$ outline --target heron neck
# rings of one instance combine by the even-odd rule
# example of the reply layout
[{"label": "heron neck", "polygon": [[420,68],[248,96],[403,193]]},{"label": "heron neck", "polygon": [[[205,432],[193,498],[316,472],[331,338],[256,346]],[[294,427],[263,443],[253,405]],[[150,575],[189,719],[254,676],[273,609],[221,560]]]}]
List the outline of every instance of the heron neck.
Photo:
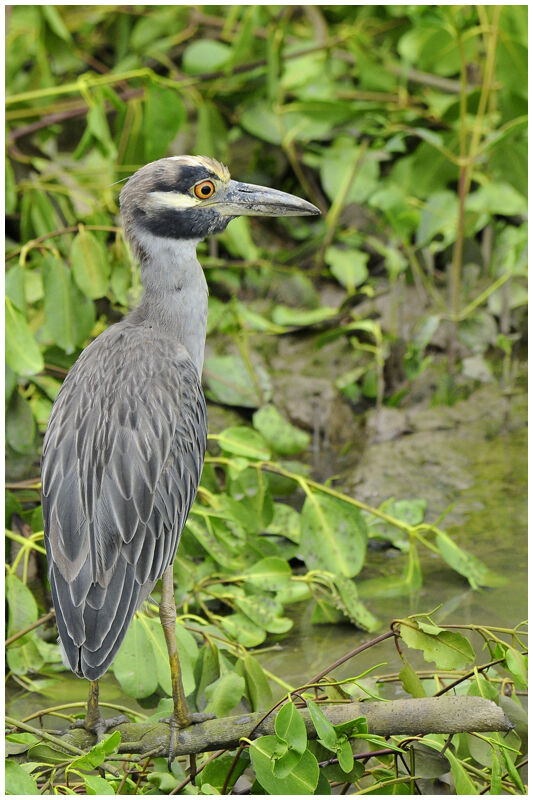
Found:
[{"label": "heron neck", "polygon": [[165,239],[144,232],[135,243],[141,266],[141,279],[144,286],[144,293],[139,305],[129,316],[128,321],[139,324],[149,324],[155,329],[175,339],[186,348],[200,376],[203,366],[208,306],[208,288],[202,268],[196,256],[197,240],[181,240]]}]

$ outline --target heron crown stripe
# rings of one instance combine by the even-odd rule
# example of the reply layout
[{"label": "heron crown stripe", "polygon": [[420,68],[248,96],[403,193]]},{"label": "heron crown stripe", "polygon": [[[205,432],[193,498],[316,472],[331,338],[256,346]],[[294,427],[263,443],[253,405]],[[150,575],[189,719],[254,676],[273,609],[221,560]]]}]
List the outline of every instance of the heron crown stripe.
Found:
[{"label": "heron crown stripe", "polygon": [[203,166],[214,173],[218,177],[225,182],[230,180],[230,173],[227,167],[219,162],[208,157],[198,156],[173,156],[168,158],[171,160],[177,160],[184,164],[192,166]]}]

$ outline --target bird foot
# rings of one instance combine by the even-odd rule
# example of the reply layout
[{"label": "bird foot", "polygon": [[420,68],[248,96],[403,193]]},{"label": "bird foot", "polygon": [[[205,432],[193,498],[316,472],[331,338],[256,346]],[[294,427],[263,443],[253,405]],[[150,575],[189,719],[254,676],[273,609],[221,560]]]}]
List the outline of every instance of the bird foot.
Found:
[{"label": "bird foot", "polygon": [[215,718],[216,714],[207,712],[189,712],[186,716],[179,719],[174,716],[158,720],[164,723],[169,724],[170,730],[169,746],[167,762],[169,771],[173,760],[176,755],[177,739],[179,731],[189,727]]},{"label": "bird foot", "polygon": [[89,732],[95,734],[98,742],[101,741],[106,732],[120,724],[130,722],[129,718],[123,714],[108,718],[104,718],[101,716],[95,719],[89,719],[86,717],[83,719],[76,720],[71,727],[74,728],[83,728]]}]

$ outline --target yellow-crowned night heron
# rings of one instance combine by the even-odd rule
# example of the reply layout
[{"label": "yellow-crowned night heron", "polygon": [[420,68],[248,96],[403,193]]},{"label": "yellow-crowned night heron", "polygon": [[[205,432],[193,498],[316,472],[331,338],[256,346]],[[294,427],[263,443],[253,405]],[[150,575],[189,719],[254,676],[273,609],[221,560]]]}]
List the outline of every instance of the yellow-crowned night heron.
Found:
[{"label": "yellow-crowned night heron", "polygon": [[318,208],[283,191],[232,181],[227,168],[207,157],[181,156],[161,159],[136,171],[119,195],[125,235],[139,263],[145,291],[139,306],[122,321],[109,328],[84,350],[68,375],[52,409],[42,451],[42,503],[51,590],[64,657],[75,674],[92,681],[84,726],[101,736],[110,723],[99,714],[98,681],[111,664],[123,640],[132,617],[162,576],[160,614],[170,658],[174,707],[170,723],[170,755],[173,751],[177,730],[203,718],[189,711],[184,693],[176,645],[173,563],[180,536],[199,484],[206,444],[206,409],[201,384],[206,329],[208,288],[195,252],[198,242],[209,234],[223,231],[233,218],[240,215],[277,216],[318,214]]}]

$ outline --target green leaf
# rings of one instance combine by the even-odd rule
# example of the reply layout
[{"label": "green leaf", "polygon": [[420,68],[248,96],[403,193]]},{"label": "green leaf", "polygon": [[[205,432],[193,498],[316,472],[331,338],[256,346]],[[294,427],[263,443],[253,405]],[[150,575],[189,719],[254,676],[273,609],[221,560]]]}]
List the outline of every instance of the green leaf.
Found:
[{"label": "green leaf", "polygon": [[287,586],[291,579],[292,574],[290,566],[282,559],[278,557],[268,557],[261,560],[244,572],[245,582],[268,591],[277,591]]},{"label": "green leaf", "polygon": [[246,682],[247,692],[251,702],[252,710],[261,710],[270,707],[273,698],[272,691],[267,677],[259,661],[247,652],[241,662],[244,667],[244,675]]},{"label": "green leaf", "polygon": [[490,795],[496,795],[500,796],[502,793],[502,767],[500,759],[497,753],[493,751],[492,757],[491,774]]},{"label": "green leaf", "polygon": [[357,589],[355,583],[351,580],[341,576],[335,576],[333,583],[333,588],[335,592],[337,605],[353,623],[355,625],[363,630],[374,631],[380,627],[380,622],[365,606],[359,599]]},{"label": "green leaf", "polygon": [[44,363],[42,355],[23,314],[15,307],[10,299],[6,297],[5,302],[6,361],[14,372],[19,375],[32,375],[44,370]]},{"label": "green leaf", "polygon": [[[36,602],[32,593],[24,583],[19,578],[14,575],[7,575],[6,580],[6,593],[9,610],[9,615],[7,629],[7,633],[8,637],[26,628],[38,619],[38,611]],[[11,647],[19,647],[27,641],[31,633],[15,641]]]},{"label": "green leaf", "polygon": [[437,545],[440,552],[445,561],[456,571],[467,579],[473,589],[477,589],[482,586],[495,587],[506,583],[506,579],[499,576],[487,568],[481,560],[457,546],[453,540],[446,534],[440,530],[437,539]]},{"label": "green leaf", "polygon": [[336,752],[340,767],[346,773],[350,773],[354,766],[354,758],[351,744],[346,736],[342,735],[338,741]]},{"label": "green leaf", "polygon": [[469,641],[461,634],[449,631],[444,631],[435,636],[422,632],[418,627],[414,627],[415,623],[411,620],[408,624],[400,624],[400,635],[408,647],[423,650],[424,659],[429,662],[435,662],[440,669],[461,669],[474,663],[475,654]]},{"label": "green leaf", "polygon": [[101,777],[96,775],[86,775],[84,779],[88,795],[112,795],[116,794],[112,785],[107,781]]},{"label": "green leaf", "polygon": [[113,671],[123,690],[129,696],[135,698],[142,698],[150,696],[156,689],[158,685],[158,670],[150,638],[139,618],[135,616],[132,620],[124,641],[113,664]]},{"label": "green leaf", "polygon": [[36,736],[29,733],[21,733],[17,734],[12,734],[6,735],[5,746],[5,751],[7,755],[13,755],[22,753],[28,750],[33,745],[39,742],[41,740]]},{"label": "green leaf", "polygon": [[9,759],[6,759],[5,766],[5,791],[7,795],[17,795],[21,796],[30,795],[39,795],[40,791],[34,779],[25,771],[21,765]]},{"label": "green leaf", "polygon": [[260,408],[253,416],[253,425],[275,452],[284,455],[295,455],[308,447],[310,440],[309,434],[292,425],[282,416],[274,405],[270,404]]},{"label": "green leaf", "polygon": [[273,518],[268,527],[268,532],[279,536],[282,536],[294,543],[298,544],[301,540],[300,521],[300,517],[297,511],[287,504],[278,502],[274,502],[273,507]]},{"label": "green leaf", "polygon": [[327,749],[335,752],[337,745],[337,736],[334,728],[318,705],[309,699],[306,704],[312,721],[320,741]]},{"label": "green leaf", "polygon": [[517,770],[512,756],[506,748],[502,747],[501,751],[509,776],[514,783],[520,793],[525,793],[525,789],[523,783]]},{"label": "green leaf", "polygon": [[73,239],[70,252],[70,257],[74,279],[79,288],[88,299],[95,299],[102,297],[107,293],[110,274],[110,266],[107,254],[100,242],[92,233],[80,227],[79,233]]},{"label": "green leaf", "polygon": [[366,553],[367,535],[366,526],[360,513],[357,509],[338,499],[319,493],[313,493],[306,497],[301,516],[301,552],[308,568],[330,571],[337,575],[352,577],[360,571],[364,563]]},{"label": "green leaf", "polygon": [[266,633],[263,628],[253,623],[251,619],[243,614],[235,613],[221,618],[220,623],[223,629],[234,639],[245,647],[255,647],[263,643],[266,637]]},{"label": "green leaf", "polygon": [[60,260],[50,255],[43,257],[42,265],[43,283],[45,293],[44,300],[45,317],[48,329],[55,342],[68,353],[72,353],[77,345],[82,345],[91,332],[95,321],[94,308],[92,301],[85,297],[74,283],[70,272]]},{"label": "green leaf", "polygon": [[162,87],[152,83],[148,87],[145,107],[144,124],[144,137],[145,159],[148,163],[166,155],[169,146],[182,126],[186,119],[186,110],[176,89]]},{"label": "green leaf", "polygon": [[399,673],[399,677],[402,683],[403,689],[414,698],[421,698],[427,696],[423,686],[422,682],[409,662],[404,660],[404,664]]},{"label": "green leaf", "polygon": [[272,391],[270,379],[265,371],[260,367],[255,367],[252,374],[241,357],[237,356],[214,356],[206,359],[204,369],[204,374],[206,382],[206,393],[209,398],[222,404],[256,408],[260,406],[270,398]]},{"label": "green leaf", "polygon": [[206,39],[197,39],[191,44],[187,46],[183,54],[182,65],[184,71],[189,74],[197,74],[219,70],[228,62],[232,54],[232,50],[230,46],[219,41]]},{"label": "green leaf", "polygon": [[453,192],[446,190],[434,194],[428,199],[421,216],[420,225],[416,237],[418,247],[427,246],[438,234],[440,238],[438,250],[443,249],[445,245],[449,244],[454,240],[456,235],[458,208],[458,196]]},{"label": "green leaf", "polygon": [[268,794],[281,795],[291,795],[312,794],[317,786],[319,777],[319,768],[315,757],[307,750],[306,750],[291,773],[282,778],[275,776],[272,769],[272,757],[280,750],[280,743],[276,736],[262,736],[250,745],[250,754],[257,778],[262,787]]},{"label": "green leaf", "polygon": [[243,426],[229,427],[223,431],[218,435],[217,440],[220,446],[224,451],[253,460],[269,460],[270,454],[268,447],[261,434],[251,428]]},{"label": "green leaf", "polygon": [[255,624],[271,633],[285,633],[291,628],[293,624],[292,620],[281,616],[282,611],[282,607],[280,603],[269,595],[263,594],[258,594],[241,597],[236,597],[235,602],[241,612],[250,618]]},{"label": "green leaf", "polygon": [[88,752],[72,761],[68,770],[93,770],[100,766],[105,760],[107,756],[116,751],[121,741],[121,735],[118,730],[106,736],[100,741],[95,744]]},{"label": "green leaf", "polygon": [[366,281],[368,277],[367,263],[369,258],[369,254],[359,250],[353,249],[348,249],[331,246],[326,249],[324,258],[329,267],[332,274],[347,290],[350,294],[354,292],[356,287],[360,285]]},{"label": "green leaf", "polygon": [[300,713],[292,701],[284,704],[277,714],[275,721],[275,732],[278,738],[286,743],[293,750],[300,755],[303,754],[307,746],[307,733],[304,721]]},{"label": "green leaf", "polygon": [[340,138],[326,152],[320,164],[320,175],[322,184],[329,198],[334,201],[338,198],[345,186],[347,175],[354,165],[359,161],[356,173],[345,199],[345,205],[352,203],[364,203],[379,186],[379,163],[367,155],[361,159],[361,149],[348,138]]},{"label": "green leaf", "polygon": [[470,778],[466,770],[448,747],[445,752],[445,755],[449,762],[455,787],[455,791],[457,795],[475,795],[479,794],[478,788]]},{"label": "green leaf", "polygon": [[36,428],[36,424],[29,404],[22,396],[19,391],[15,391],[12,395],[6,413],[6,438],[7,442],[16,452],[25,454],[31,453],[34,448]]},{"label": "green leaf", "polygon": [[[221,793],[223,787],[230,769],[233,765],[234,759],[233,755],[225,755],[217,758],[206,765],[199,774],[196,779],[196,785],[202,786],[203,791],[203,784],[208,784],[213,787]],[[229,791],[249,764],[249,761],[244,758],[239,758],[232,771],[231,779],[228,786]]]},{"label": "green leaf", "polygon": [[523,656],[519,651],[511,647],[509,647],[506,652],[506,656],[505,658],[506,664],[513,677],[516,689],[521,690],[527,690],[528,686],[528,676],[527,657]]},{"label": "green leaf", "polygon": [[338,313],[337,309],[326,307],[322,307],[314,309],[299,309],[280,305],[276,305],[272,313],[272,320],[278,325],[300,327],[305,327],[322,322],[333,317]]},{"label": "green leaf", "polygon": [[210,685],[206,687],[205,694],[208,700],[206,711],[215,713],[217,717],[222,717],[227,716],[232,709],[240,702],[245,690],[245,681],[243,677],[233,672],[227,672]]}]

